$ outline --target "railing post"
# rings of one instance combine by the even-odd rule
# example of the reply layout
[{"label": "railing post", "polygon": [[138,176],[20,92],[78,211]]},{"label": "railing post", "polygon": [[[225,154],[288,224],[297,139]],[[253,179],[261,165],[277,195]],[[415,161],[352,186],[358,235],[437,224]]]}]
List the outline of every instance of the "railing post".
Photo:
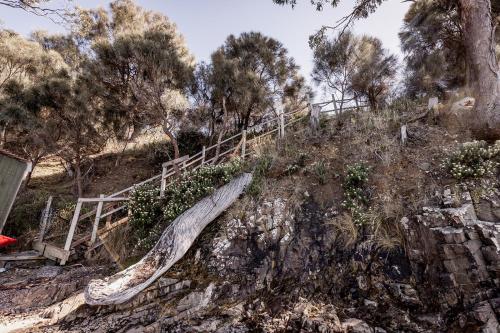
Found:
[{"label": "railing post", "polygon": [[[99,201],[98,204],[96,212],[96,214],[91,237],[90,244],[93,245],[96,240],[97,236],[97,233],[101,216],[102,210],[104,203],[103,201]],[[101,194],[100,197],[101,199],[105,197],[105,195]]]},{"label": "railing post", "polygon": [[201,165],[203,166],[205,164],[206,154],[206,148],[205,144],[202,148],[202,158]]},{"label": "railing post", "polygon": [[336,101],[335,96],[336,95],[332,94],[332,98],[334,109],[335,114],[337,114],[338,110],[337,112],[337,105]]},{"label": "railing post", "polygon": [[285,126],[284,115],[284,111],[285,110],[281,109],[279,117],[280,123],[280,138],[283,139],[285,135]]},{"label": "railing post", "polygon": [[[71,245],[78,221],[79,219],[80,213],[82,206],[82,201],[78,200],[72,220],[68,234],[65,244],[64,249],[66,252],[67,250],[68,254],[71,248]],[[60,264],[63,265],[67,262],[64,258],[63,260],[61,260]]]},{"label": "railing post", "polygon": [[359,108],[359,104],[358,99],[356,94],[354,99],[355,101],[357,111]]},{"label": "railing post", "polygon": [[43,242],[43,239],[45,235],[46,229],[48,222],[49,215],[51,206],[53,199],[53,198],[51,195],[48,199],[45,210],[43,211],[42,222],[40,229],[39,237],[38,238],[38,242]]},{"label": "railing post", "polygon": [[319,106],[315,106],[312,104],[312,100],[310,98],[309,102],[310,116],[310,127],[313,134],[316,134],[319,128],[319,124],[320,108]]},{"label": "railing post", "polygon": [[244,130],[242,132],[242,141],[241,154],[241,158],[244,159],[245,159],[246,151],[246,138],[247,132],[248,131]]},{"label": "railing post", "polygon": [[162,165],[161,185],[160,190],[160,197],[162,197],[163,198],[165,193],[166,187],[166,183],[167,167]]}]

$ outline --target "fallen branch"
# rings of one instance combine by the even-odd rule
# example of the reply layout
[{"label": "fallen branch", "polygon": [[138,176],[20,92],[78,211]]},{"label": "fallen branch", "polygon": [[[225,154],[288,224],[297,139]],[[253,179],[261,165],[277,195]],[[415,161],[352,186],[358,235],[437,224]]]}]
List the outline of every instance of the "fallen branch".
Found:
[{"label": "fallen branch", "polygon": [[200,201],[173,221],[165,230],[157,244],[143,259],[136,264],[114,275],[103,280],[91,280],[85,291],[85,302],[90,305],[104,305],[121,304],[131,299],[149,286],[179,260],[183,257],[206,226],[227,209],[241,195],[252,179],[252,175],[245,173]]}]

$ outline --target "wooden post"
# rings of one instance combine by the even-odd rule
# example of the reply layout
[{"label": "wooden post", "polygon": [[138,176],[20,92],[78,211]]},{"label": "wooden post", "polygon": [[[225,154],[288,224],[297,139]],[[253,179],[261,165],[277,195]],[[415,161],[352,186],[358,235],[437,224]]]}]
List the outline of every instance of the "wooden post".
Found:
[{"label": "wooden post", "polygon": [[319,128],[319,124],[320,112],[321,108],[318,106],[313,105],[311,99],[309,103],[310,115],[310,127],[313,134],[317,133]]},{"label": "wooden post", "polygon": [[206,154],[206,146],[203,146],[202,149],[202,158],[201,165],[203,166],[205,164]]},{"label": "wooden post", "polygon": [[285,125],[284,114],[284,110],[282,109],[281,108],[279,117],[280,125],[280,138],[283,139],[285,135]]},{"label": "wooden post", "polygon": [[[67,238],[65,243],[64,250],[68,252],[70,251],[71,245],[74,235],[76,228],[77,223],[79,219],[80,213],[82,207],[82,203],[79,198],[75,210],[70,227]],[[66,261],[64,258],[62,261],[61,259],[60,265],[65,265]]]},{"label": "wooden post", "polygon": [[337,107],[336,98],[335,100],[335,96],[336,95],[332,94],[332,98],[334,109],[335,112],[333,113],[337,114],[338,110]]},{"label": "wooden post", "polygon": [[356,106],[356,109],[359,109],[359,104],[357,96],[355,94],[355,98],[354,98]]},{"label": "wooden post", "polygon": [[246,136],[247,132],[248,131],[244,130],[242,132],[242,142],[241,153],[241,157],[244,161],[245,158],[246,150]]},{"label": "wooden post", "polygon": [[401,128],[401,141],[402,145],[405,145],[407,141],[408,136],[407,135],[407,125],[403,125]]},{"label": "wooden post", "polygon": [[50,214],[50,210],[53,199],[53,198],[51,195],[48,199],[45,210],[43,211],[42,222],[41,224],[39,236],[37,241],[41,243],[43,240],[45,234],[49,216]]},{"label": "wooden post", "polygon": [[[91,237],[90,244],[93,245],[96,240],[97,236],[97,233],[101,216],[102,210],[104,203],[103,201],[99,201],[98,204],[96,212],[96,214]],[[100,196],[100,198],[104,198],[105,197],[102,193]]]},{"label": "wooden post", "polygon": [[162,166],[161,184],[160,189],[160,197],[163,198],[165,193],[166,187],[166,180],[167,170],[167,166]]}]

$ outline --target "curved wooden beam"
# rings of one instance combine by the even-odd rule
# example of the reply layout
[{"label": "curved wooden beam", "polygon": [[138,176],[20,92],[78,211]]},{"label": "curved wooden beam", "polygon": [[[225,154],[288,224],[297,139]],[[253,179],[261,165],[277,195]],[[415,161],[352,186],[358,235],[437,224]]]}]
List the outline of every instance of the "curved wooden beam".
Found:
[{"label": "curved wooden beam", "polygon": [[104,305],[121,304],[131,299],[149,286],[179,260],[183,257],[206,226],[227,209],[231,204],[235,202],[252,180],[252,174],[245,173],[218,189],[214,193],[200,201],[173,221],[165,230],[154,248],[140,261],[134,265],[114,275],[103,280],[92,280],[87,287],[84,294],[86,303],[90,305]]}]

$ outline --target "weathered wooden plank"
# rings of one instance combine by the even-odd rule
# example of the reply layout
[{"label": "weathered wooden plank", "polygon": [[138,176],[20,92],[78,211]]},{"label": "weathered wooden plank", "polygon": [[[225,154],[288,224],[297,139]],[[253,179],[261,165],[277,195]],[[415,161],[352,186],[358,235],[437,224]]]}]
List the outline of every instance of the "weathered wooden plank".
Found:
[{"label": "weathered wooden plank", "polygon": [[39,252],[40,254],[46,258],[53,260],[60,260],[66,262],[69,258],[71,252],[52,245],[46,243],[40,242],[36,242],[33,244],[33,248]]}]

